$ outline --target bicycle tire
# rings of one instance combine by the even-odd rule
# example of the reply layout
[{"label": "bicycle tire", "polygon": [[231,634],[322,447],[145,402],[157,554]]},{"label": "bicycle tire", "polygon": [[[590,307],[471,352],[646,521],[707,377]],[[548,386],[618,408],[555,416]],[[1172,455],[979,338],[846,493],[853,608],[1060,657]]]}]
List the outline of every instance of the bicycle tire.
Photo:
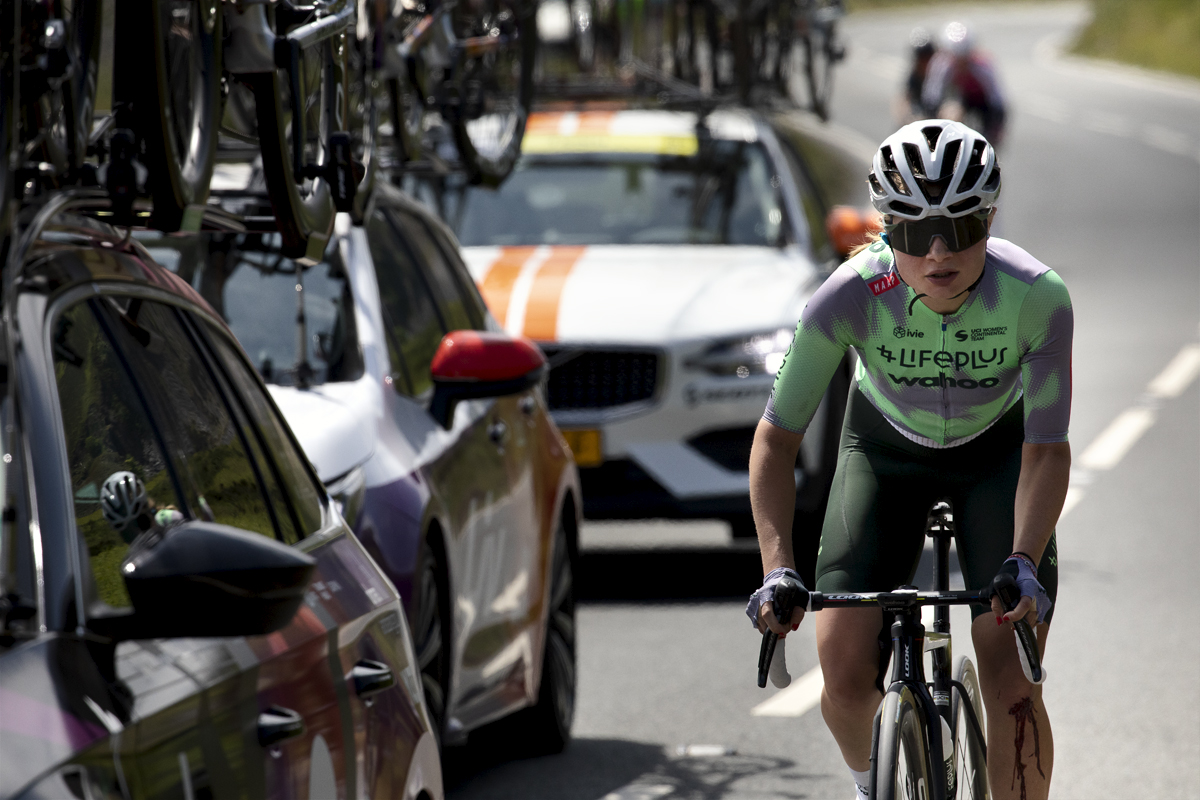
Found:
[{"label": "bicycle tire", "polygon": [[217,134],[222,114],[222,63],[223,13],[220,0],[131,0],[118,5],[116,30],[119,37],[117,48],[118,88],[133,109],[133,126],[141,143],[140,159],[148,171],[147,188],[153,202],[151,226],[169,231],[178,229],[188,206],[205,204],[216,158]]},{"label": "bicycle tire", "polygon": [[[21,70],[20,140],[23,148],[22,159],[26,163],[38,161],[52,165],[51,182],[58,187],[77,181],[88,151],[98,78],[101,24],[100,3],[93,0],[81,0],[71,10],[69,18],[65,18],[64,65],[63,77],[42,82],[41,70]],[[52,19],[64,18],[62,3],[47,3],[42,7]],[[21,66],[28,68],[26,53],[22,50]],[[27,30],[31,27],[23,18],[22,27]]]},{"label": "bicycle tire", "polygon": [[927,800],[931,795],[931,772],[925,728],[924,713],[908,687],[904,687],[897,691],[889,691],[883,701],[876,757],[872,762],[871,793],[872,800]]},{"label": "bicycle tire", "polygon": [[[990,800],[987,776],[986,757],[986,743],[981,740],[967,715],[962,709],[964,698],[956,687],[952,694],[951,716],[955,739],[955,762],[957,781],[955,800]],[[957,682],[967,689],[967,700],[972,706],[981,725],[984,725],[984,713],[977,676],[972,662],[965,656],[959,659],[955,673]]]},{"label": "bicycle tire", "polygon": [[295,162],[326,167],[330,158],[328,143],[331,134],[345,131],[347,90],[346,37],[344,33],[301,52],[299,85],[306,109],[302,150],[298,156],[293,150],[291,90],[287,71],[282,69],[245,76],[255,98],[259,144],[268,193],[281,237],[283,255],[315,262],[320,260],[333,228],[336,213],[331,186],[326,177],[296,175]]},{"label": "bicycle tire", "polygon": [[347,126],[351,136],[351,155],[362,171],[357,186],[352,213],[357,223],[362,220],[366,204],[373,189],[383,153],[385,137],[380,129],[382,120],[391,120],[390,96],[381,82],[377,73],[378,62],[375,56],[375,35],[359,40],[352,39],[348,52],[349,91],[347,100],[348,120]]},{"label": "bicycle tire", "polygon": [[537,45],[536,7],[524,0],[487,0],[482,10],[472,11],[470,6],[459,6],[454,16],[455,35],[459,40],[490,35],[493,30],[516,38],[498,51],[473,57],[464,54],[455,84],[460,87],[456,97],[449,97],[444,104],[461,161],[471,183],[496,186],[510,173],[520,153],[521,142],[533,97],[533,78]]}]

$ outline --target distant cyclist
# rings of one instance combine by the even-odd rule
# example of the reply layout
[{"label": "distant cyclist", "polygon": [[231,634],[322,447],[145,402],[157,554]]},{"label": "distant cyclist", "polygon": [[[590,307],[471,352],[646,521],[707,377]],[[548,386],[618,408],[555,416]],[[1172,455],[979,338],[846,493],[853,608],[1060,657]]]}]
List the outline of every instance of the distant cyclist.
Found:
[{"label": "distant cyclist", "polygon": [[932,36],[928,30],[922,27],[915,27],[910,34],[910,42],[912,59],[909,72],[904,85],[904,92],[895,110],[895,115],[899,124],[903,124],[928,117],[923,105],[923,91],[930,64],[936,52]]},{"label": "distant cyclist", "polygon": [[940,50],[931,58],[922,90],[922,105],[929,116],[947,117],[974,124],[995,147],[1002,143],[1007,113],[1006,103],[993,61],[977,48],[972,31],[961,22],[950,22],[943,32]]},{"label": "distant cyclist", "polygon": [[[885,234],[843,264],[813,296],[805,309],[754,440],[750,464],[751,498],[766,576],[747,611],[759,627],[786,634],[771,609],[773,586],[796,566],[792,536],[796,459],[803,435],[839,365],[851,348],[859,359],[848,402],[840,449],[816,562],[816,590],[826,592],[888,591],[912,581],[923,549],[926,513],[937,498],[951,499],[957,530],[957,552],[967,588],[985,588],[1001,570],[1016,575],[1023,597],[1013,612],[974,606],[972,631],[987,714],[988,773],[993,798],[1046,799],[1054,750],[1040,686],[1031,686],[1022,671],[1009,622],[1025,617],[1035,627],[1043,653],[1058,581],[1054,530],[1068,487],[1073,314],[1067,290],[1057,274],[1015,244],[988,235],[1001,185],[994,149],[982,135],[958,122],[925,119],[905,126],[881,143],[868,178],[873,204],[883,216]],[[882,618],[878,610],[833,609],[817,616],[816,635],[824,682],[821,710],[864,799],[868,784],[872,721],[881,699],[881,676],[891,646],[880,644]]]}]

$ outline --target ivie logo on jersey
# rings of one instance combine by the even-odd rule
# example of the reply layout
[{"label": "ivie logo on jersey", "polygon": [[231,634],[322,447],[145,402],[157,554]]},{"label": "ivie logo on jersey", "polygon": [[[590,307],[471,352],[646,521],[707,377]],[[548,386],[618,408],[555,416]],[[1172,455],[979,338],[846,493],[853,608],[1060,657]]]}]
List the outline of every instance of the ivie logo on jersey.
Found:
[{"label": "ivie logo on jersey", "polygon": [[897,273],[893,272],[867,283],[872,293],[876,297],[899,285],[899,279]]}]

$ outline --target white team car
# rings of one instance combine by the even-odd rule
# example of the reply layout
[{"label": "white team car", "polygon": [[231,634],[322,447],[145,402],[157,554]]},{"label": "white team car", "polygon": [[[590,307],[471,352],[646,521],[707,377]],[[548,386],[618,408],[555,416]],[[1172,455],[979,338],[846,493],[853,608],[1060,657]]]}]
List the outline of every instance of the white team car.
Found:
[{"label": "white team car", "polygon": [[[499,189],[471,188],[452,218],[469,269],[497,319],[508,331],[537,340],[551,361],[547,395],[553,416],[574,449],[583,485],[585,516],[592,518],[709,517],[729,519],[736,535],[751,535],[748,462],[753,434],[806,301],[842,258],[825,225],[834,200],[864,202],[867,165],[829,149],[801,125],[741,110],[721,109],[705,114],[687,111],[638,110],[535,113],[530,118],[518,167]],[[833,467],[847,385],[842,375],[809,430],[797,468],[798,506],[811,511],[821,505]]]}]

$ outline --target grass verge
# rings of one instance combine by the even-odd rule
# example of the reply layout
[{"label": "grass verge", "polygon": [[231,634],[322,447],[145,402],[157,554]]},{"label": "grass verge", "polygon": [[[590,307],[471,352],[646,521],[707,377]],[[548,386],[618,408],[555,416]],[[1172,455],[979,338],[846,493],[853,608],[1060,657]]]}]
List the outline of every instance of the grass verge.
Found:
[{"label": "grass verge", "polygon": [[1091,24],[1083,30],[1073,50],[1080,55],[1109,59],[1200,78],[1200,0],[1093,0],[1095,15]]},{"label": "grass verge", "polygon": [[[1200,0],[1092,0],[1094,19],[1082,32],[1072,51],[1080,55],[1111,60],[1200,78]],[[876,9],[897,9],[960,3],[964,0],[844,0],[849,12]],[[988,0],[992,2],[1028,2],[1028,0]]]}]

